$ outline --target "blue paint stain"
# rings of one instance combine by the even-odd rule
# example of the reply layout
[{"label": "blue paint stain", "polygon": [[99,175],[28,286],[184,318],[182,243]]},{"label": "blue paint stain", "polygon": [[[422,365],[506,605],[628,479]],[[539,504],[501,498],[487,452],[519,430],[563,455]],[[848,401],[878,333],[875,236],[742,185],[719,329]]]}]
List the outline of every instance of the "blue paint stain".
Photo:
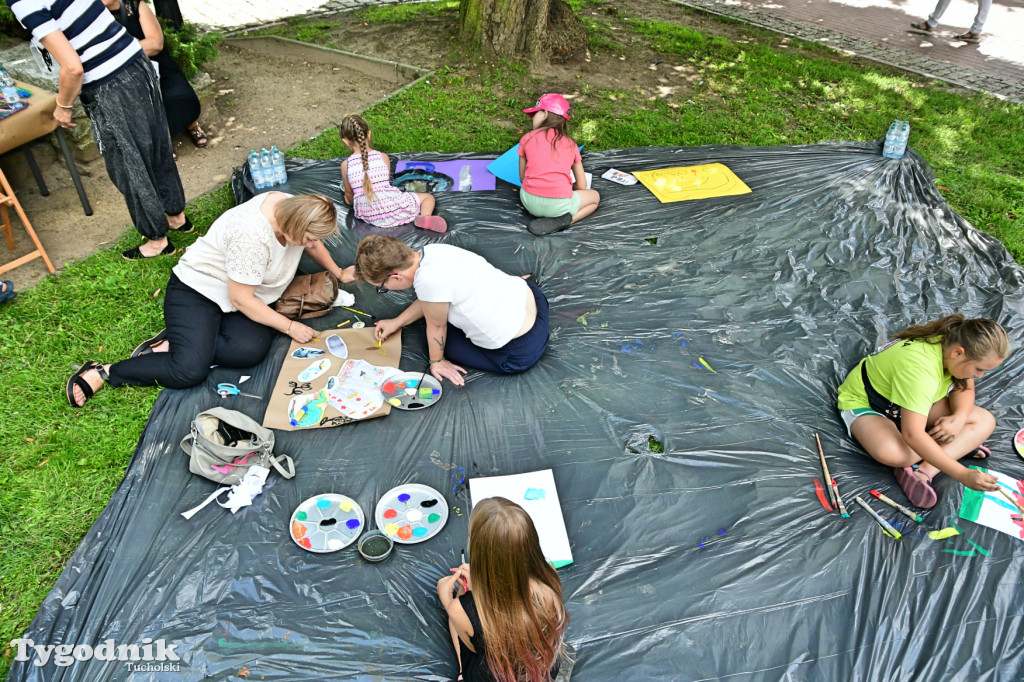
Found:
[{"label": "blue paint stain", "polygon": [[427,535],[428,531],[426,528],[418,527],[413,530],[413,536],[418,537],[423,537]]},{"label": "blue paint stain", "polygon": [[317,500],[316,506],[321,509],[325,509],[329,507],[331,503],[330,501],[322,498]]},{"label": "blue paint stain", "polygon": [[718,532],[719,534],[724,536],[726,533],[724,529],[720,529]]},{"label": "blue paint stain", "polygon": [[465,480],[465,469],[461,466],[457,466],[455,470],[452,471],[450,479],[452,493],[455,494],[459,486],[463,484]]},{"label": "blue paint stain", "polygon": [[404,503],[409,501],[410,497],[410,495],[406,493],[403,493],[398,496],[399,501]]},{"label": "blue paint stain", "polygon": [[346,521],[346,526],[350,529],[357,529],[360,525],[360,521],[357,519],[350,519]]},{"label": "blue paint stain", "polygon": [[543,489],[530,488],[525,491],[524,499],[530,501],[544,499],[546,498],[546,491]]}]

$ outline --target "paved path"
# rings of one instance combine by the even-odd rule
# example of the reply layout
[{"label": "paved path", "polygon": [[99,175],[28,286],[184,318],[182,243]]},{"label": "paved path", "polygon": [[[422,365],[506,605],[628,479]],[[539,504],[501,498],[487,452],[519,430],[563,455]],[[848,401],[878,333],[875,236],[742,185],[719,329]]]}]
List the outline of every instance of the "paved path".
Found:
[{"label": "paved path", "polygon": [[[933,0],[671,0],[681,4],[830,46],[872,60],[1021,103],[1024,99],[1024,0],[995,0],[986,23],[983,41],[978,46],[952,40],[952,36],[969,28],[976,10],[976,3],[971,0],[953,0],[934,36],[923,36],[907,32],[910,23],[925,18],[934,8]],[[183,14],[189,22],[224,31],[230,31],[271,23],[296,16],[327,14],[373,4],[396,4],[407,0],[199,0],[180,0]]]},{"label": "paved path", "polygon": [[976,3],[968,0],[953,0],[937,29],[937,36],[925,36],[907,32],[910,23],[924,19],[934,8],[934,0],[672,0],[680,4],[737,19],[782,33],[825,44],[859,56],[972,89],[991,93],[1024,104],[1024,48],[1020,39],[1024,34],[1024,0],[995,0],[985,25],[982,43],[975,45],[952,40],[952,36],[969,28],[977,9]]}]

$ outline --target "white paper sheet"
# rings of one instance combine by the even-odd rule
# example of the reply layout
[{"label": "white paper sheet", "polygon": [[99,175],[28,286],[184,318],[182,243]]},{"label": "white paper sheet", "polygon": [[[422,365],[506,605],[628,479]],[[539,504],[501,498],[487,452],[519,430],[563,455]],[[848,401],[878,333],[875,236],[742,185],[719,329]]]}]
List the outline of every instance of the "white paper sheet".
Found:
[{"label": "white paper sheet", "polygon": [[493,497],[502,497],[518,504],[524,508],[534,522],[545,558],[556,568],[571,564],[573,559],[552,470],[548,469],[520,474],[469,479],[469,486],[472,504],[476,505],[481,500]]}]

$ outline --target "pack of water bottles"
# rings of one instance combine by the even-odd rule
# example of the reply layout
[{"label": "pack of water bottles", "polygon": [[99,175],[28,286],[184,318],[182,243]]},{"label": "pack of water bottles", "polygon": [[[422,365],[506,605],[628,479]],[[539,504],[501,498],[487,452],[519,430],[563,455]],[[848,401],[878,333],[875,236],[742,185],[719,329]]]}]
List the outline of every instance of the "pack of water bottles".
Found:
[{"label": "pack of water bottles", "polygon": [[883,146],[882,157],[893,159],[900,159],[904,156],[908,143],[910,131],[910,125],[908,121],[894,120],[886,134]]},{"label": "pack of water bottles", "polygon": [[259,152],[251,150],[248,159],[248,165],[257,193],[265,189],[287,182],[287,171],[285,165],[283,153],[279,151],[275,145],[268,151],[265,147]]}]

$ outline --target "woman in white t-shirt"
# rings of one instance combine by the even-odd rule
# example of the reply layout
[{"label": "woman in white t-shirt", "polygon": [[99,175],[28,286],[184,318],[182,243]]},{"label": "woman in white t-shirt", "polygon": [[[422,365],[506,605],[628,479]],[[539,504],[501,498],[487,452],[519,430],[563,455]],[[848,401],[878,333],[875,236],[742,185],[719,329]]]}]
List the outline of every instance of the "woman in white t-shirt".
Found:
[{"label": "woman in white t-shirt", "polygon": [[281,192],[267,192],[227,211],[215,221],[208,232],[188,248],[174,269],[166,288],[164,304],[165,329],[138,346],[129,359],[111,365],[89,360],[67,381],[66,392],[70,406],[81,407],[106,382],[115,387],[126,385],[188,388],[204,381],[211,365],[230,367],[251,367],[263,360],[277,331],[304,344],[314,336],[314,330],[301,322],[288,319],[269,306],[276,301],[295,275],[302,253],[343,282],[353,282],[352,268],[342,271],[320,241],[337,233],[337,215],[333,203],[323,195],[292,196]]},{"label": "woman in white t-shirt", "polygon": [[382,340],[407,325],[424,317],[430,371],[437,380],[447,379],[458,386],[463,384],[464,366],[505,374],[521,373],[535,364],[545,351],[549,329],[547,300],[537,285],[527,279],[502,272],[475,253],[451,245],[433,244],[416,251],[394,237],[375,235],[363,238],[358,247],[354,267],[355,278],[377,286],[378,293],[414,288],[416,301],[395,318],[377,321],[376,336]]}]

